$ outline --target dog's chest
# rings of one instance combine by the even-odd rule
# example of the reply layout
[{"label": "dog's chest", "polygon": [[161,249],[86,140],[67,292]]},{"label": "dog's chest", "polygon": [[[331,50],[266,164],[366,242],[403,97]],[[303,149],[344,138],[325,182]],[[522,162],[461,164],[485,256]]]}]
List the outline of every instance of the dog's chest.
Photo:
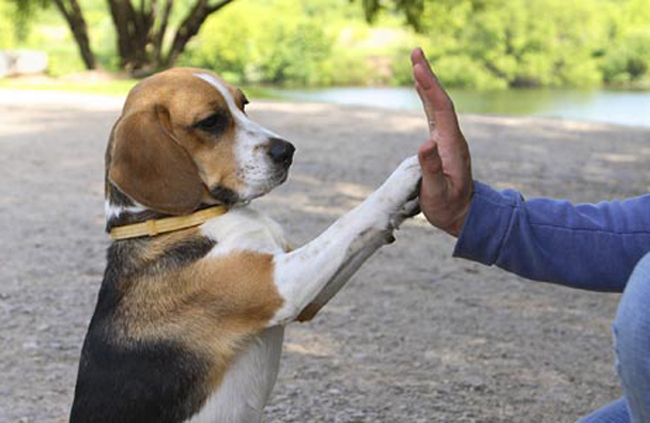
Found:
[{"label": "dog's chest", "polygon": [[279,224],[268,217],[250,207],[239,207],[231,210],[226,214],[210,220],[201,226],[203,233],[217,242],[208,257],[215,257],[235,251],[252,251],[273,254],[281,253],[287,250],[287,244],[282,229]]},{"label": "dog's chest", "polygon": [[[240,353],[229,367],[219,387],[211,394],[201,410],[189,419],[186,423],[257,423],[261,421],[264,407],[270,395],[277,376],[282,348],[284,328],[279,325],[265,330],[249,344],[245,350]],[[227,214],[211,220],[202,225],[201,229],[205,235],[215,240],[216,244],[208,256],[216,257],[236,251],[253,251],[272,254],[282,253],[288,248],[281,228],[275,221],[248,207],[231,209]]]},{"label": "dog's chest", "polygon": [[212,393],[201,410],[186,423],[258,423],[262,420],[263,410],[273,388],[278,372],[283,340],[284,329],[281,325],[266,330],[252,342],[246,350],[241,353],[231,365],[218,389]]}]

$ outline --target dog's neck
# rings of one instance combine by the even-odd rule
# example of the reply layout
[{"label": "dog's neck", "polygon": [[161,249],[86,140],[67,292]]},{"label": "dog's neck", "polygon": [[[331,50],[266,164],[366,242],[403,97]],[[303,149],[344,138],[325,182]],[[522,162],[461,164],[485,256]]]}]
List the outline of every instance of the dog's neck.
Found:
[{"label": "dog's neck", "polygon": [[106,225],[105,232],[110,232],[113,228],[145,222],[149,220],[154,220],[169,217],[170,215],[151,210],[141,206],[135,205],[131,206],[116,204],[107,199],[106,198],[105,205]]},{"label": "dog's neck", "polygon": [[137,204],[113,185],[107,182],[105,200],[105,204],[106,232],[110,232],[113,228],[138,223],[146,222],[147,220],[164,218],[169,216],[169,215],[149,209],[142,205]]},{"label": "dog's neck", "polygon": [[[152,209],[137,202],[125,194],[116,186],[107,180],[105,188],[105,202],[106,232],[112,235],[111,231],[115,229],[155,221],[165,220],[168,225],[171,217],[183,217]],[[228,211],[231,207],[248,205],[248,201],[240,201],[236,193],[226,188],[216,188],[210,191],[211,197],[199,205],[196,209],[184,216],[191,217],[191,221],[186,219],[181,222],[174,221],[172,226],[182,229],[188,224],[200,220],[204,217],[215,213],[222,214]]]},{"label": "dog's neck", "polygon": [[[106,225],[105,230],[109,233],[115,228],[117,228],[173,217],[171,214],[153,210],[143,205],[137,203],[124,194],[111,184],[106,192],[105,207]],[[192,213],[195,213],[215,206],[217,204],[202,204]]]}]

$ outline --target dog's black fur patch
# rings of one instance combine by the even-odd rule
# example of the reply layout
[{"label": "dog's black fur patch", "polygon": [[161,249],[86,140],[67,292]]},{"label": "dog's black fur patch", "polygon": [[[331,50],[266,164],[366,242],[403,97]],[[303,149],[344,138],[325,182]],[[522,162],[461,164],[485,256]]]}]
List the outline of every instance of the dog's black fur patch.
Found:
[{"label": "dog's black fur patch", "polygon": [[181,267],[205,256],[216,243],[206,237],[196,237],[181,241],[167,250],[150,263],[143,261],[142,253],[150,239],[118,241],[112,244],[107,253],[108,262],[97,303],[82,349],[74,400],[70,419],[70,423],[180,423],[195,414],[201,407],[208,395],[200,381],[205,377],[207,361],[175,340],[148,340],[129,338],[116,334],[115,315],[123,294],[123,284],[139,275],[164,272]]},{"label": "dog's black fur patch", "polygon": [[[179,423],[189,418],[199,410],[208,395],[199,388],[204,384],[198,383],[206,372],[203,360],[177,342],[167,341],[134,341],[124,345],[117,345],[111,341],[109,317],[96,314],[93,319],[82,350],[75,396],[70,423]],[[106,297],[99,301],[107,301]]]}]

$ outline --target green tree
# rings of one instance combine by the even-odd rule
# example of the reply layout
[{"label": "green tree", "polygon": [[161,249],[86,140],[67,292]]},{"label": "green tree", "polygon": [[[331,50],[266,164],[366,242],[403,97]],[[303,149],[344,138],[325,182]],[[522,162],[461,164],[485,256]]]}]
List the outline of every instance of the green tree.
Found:
[{"label": "green tree", "polygon": [[611,40],[606,49],[602,50],[602,59],[601,66],[604,76],[604,81],[609,84],[615,85],[650,88],[650,9],[646,0],[629,0],[612,11],[613,21],[610,26]]},{"label": "green tree", "polygon": [[[137,5],[130,0],[106,0],[107,7],[111,15],[117,37],[118,51],[123,68],[135,74],[146,74],[156,69],[174,65],[190,40],[196,35],[208,16],[219,11],[235,0],[195,0],[190,4],[175,4],[174,0],[140,0]],[[82,8],[77,0],[13,0],[21,16],[28,17],[36,10],[54,5],[65,20],[78,47],[86,68],[94,70],[97,66],[97,60],[90,43],[87,24]],[[181,22],[176,28],[168,47],[164,43],[169,27],[170,18],[175,7],[185,9],[185,14]]]},{"label": "green tree", "polygon": [[592,86],[604,83],[634,85],[650,80],[650,8],[647,0],[390,0],[360,0],[369,21],[383,12],[404,14],[411,25],[428,37],[427,49],[438,69],[440,76],[448,85],[482,89],[513,87],[546,86]]},{"label": "green tree", "polygon": [[368,22],[373,22],[381,11],[397,11],[403,13],[408,23],[415,28],[419,29],[421,21],[421,17],[425,6],[425,0],[394,0],[390,1],[374,0],[359,0],[363,9]]},{"label": "green tree", "polygon": [[[315,2],[288,0],[262,0],[243,2],[208,21],[205,26],[205,34],[219,33],[219,37],[209,36],[199,37],[197,45],[190,49],[187,61],[195,65],[210,68],[236,82],[261,82],[278,84],[289,83],[304,86],[326,84],[328,60],[332,57],[333,36],[321,26],[326,1]],[[320,8],[315,9],[314,3],[319,3]],[[236,21],[239,25],[227,25]]]},{"label": "green tree", "polygon": [[0,28],[2,28],[2,31],[0,31],[0,49],[6,49],[11,47],[15,42],[15,30],[14,25],[12,21],[12,10],[4,3],[0,2]]}]

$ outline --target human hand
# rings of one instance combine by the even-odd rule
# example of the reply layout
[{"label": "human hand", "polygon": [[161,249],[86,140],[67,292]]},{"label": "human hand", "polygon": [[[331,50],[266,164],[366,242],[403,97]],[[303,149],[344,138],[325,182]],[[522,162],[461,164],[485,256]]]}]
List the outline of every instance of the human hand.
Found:
[{"label": "human hand", "polygon": [[429,222],[433,225],[454,236],[458,237],[469,209],[473,188],[470,154],[468,146],[460,129],[452,100],[444,90],[432,70],[421,48],[415,48],[411,54],[416,89],[420,97],[428,120],[430,139],[419,148],[418,157],[423,174],[419,200],[422,211]]}]

